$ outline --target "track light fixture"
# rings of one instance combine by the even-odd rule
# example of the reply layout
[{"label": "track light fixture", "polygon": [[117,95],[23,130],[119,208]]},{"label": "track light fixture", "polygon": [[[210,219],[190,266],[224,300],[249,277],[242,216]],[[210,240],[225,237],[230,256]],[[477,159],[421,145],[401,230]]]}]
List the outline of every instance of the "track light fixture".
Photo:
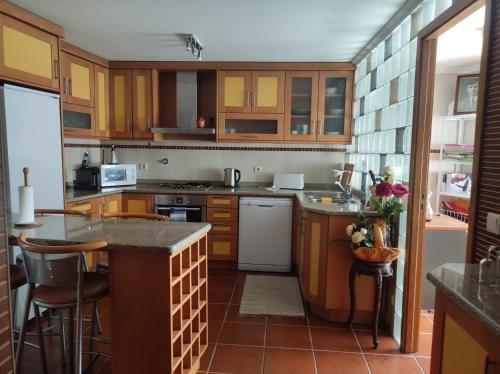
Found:
[{"label": "track light fixture", "polygon": [[196,56],[198,60],[202,61],[202,51],[203,47],[200,41],[192,34],[187,34],[186,37],[186,46],[185,50],[190,52],[195,56]]}]

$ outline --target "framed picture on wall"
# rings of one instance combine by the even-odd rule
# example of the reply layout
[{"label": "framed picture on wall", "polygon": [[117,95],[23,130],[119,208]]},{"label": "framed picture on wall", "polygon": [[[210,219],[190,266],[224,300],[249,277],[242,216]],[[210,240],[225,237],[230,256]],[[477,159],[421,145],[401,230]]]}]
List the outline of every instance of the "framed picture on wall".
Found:
[{"label": "framed picture on wall", "polygon": [[465,75],[458,75],[457,78],[455,100],[455,109],[454,111],[455,115],[475,113],[477,109],[478,92],[479,80],[479,74],[469,74]]}]

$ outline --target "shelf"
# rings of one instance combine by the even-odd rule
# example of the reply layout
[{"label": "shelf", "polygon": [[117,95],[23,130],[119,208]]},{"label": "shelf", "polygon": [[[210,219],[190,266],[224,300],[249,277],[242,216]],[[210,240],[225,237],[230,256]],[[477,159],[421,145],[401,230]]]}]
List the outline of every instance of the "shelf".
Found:
[{"label": "shelf", "polygon": [[465,199],[470,199],[470,194],[467,193],[453,192],[440,191],[439,190],[438,195],[443,196],[460,198]]},{"label": "shelf", "polygon": [[292,93],[291,96],[294,97],[303,97],[310,98],[311,96],[311,94],[296,94]]},{"label": "shelf", "polygon": [[291,117],[294,118],[307,118],[311,117],[310,113],[309,115],[307,115],[291,114]]},{"label": "shelf", "polygon": [[465,114],[461,115],[447,116],[445,119],[448,121],[471,121],[476,119],[476,114],[474,113],[470,114]]},{"label": "shelf", "polygon": [[462,161],[454,159],[447,158],[443,158],[442,161],[447,162],[448,162],[459,165],[468,165],[472,166],[473,164],[473,162],[471,161]]},{"label": "shelf", "polygon": [[339,114],[340,115],[324,115],[325,118],[344,118],[344,116]]}]

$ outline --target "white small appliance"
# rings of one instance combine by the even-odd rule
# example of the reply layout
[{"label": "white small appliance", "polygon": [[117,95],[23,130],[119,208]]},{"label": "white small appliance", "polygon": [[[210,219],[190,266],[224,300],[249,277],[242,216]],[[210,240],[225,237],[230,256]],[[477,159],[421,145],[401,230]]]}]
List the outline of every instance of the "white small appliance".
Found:
[{"label": "white small appliance", "polygon": [[243,270],[256,271],[289,272],[291,268],[292,215],[293,199],[285,198],[241,197],[239,205],[239,231],[238,254],[238,269]]},{"label": "white small appliance", "polygon": [[97,165],[89,165],[100,169],[100,187],[106,187],[121,186],[134,185],[137,183],[136,170],[136,164],[101,164]]},{"label": "white small appliance", "polygon": [[283,173],[275,173],[273,181],[273,187],[281,189],[295,189],[300,190],[304,189],[304,174],[297,174],[289,173],[291,174]]}]

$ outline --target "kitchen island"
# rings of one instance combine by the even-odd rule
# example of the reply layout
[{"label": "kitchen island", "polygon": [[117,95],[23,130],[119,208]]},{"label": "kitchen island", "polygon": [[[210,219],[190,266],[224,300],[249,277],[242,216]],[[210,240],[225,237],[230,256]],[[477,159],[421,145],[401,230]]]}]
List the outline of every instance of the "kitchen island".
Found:
[{"label": "kitchen island", "polygon": [[132,220],[107,220],[65,216],[45,216],[35,218],[42,226],[30,229],[10,228],[11,243],[23,232],[31,241],[38,244],[57,245],[102,240],[108,243],[111,316],[112,368],[113,373],[180,373],[197,371],[200,358],[208,344],[207,306],[207,234],[211,226],[205,223],[157,222]]},{"label": "kitchen island", "polygon": [[482,284],[478,283],[479,275],[479,264],[447,263],[428,273],[427,278],[436,288],[436,302],[435,307],[430,374],[447,373],[500,373],[500,289],[493,278],[491,285]]}]

